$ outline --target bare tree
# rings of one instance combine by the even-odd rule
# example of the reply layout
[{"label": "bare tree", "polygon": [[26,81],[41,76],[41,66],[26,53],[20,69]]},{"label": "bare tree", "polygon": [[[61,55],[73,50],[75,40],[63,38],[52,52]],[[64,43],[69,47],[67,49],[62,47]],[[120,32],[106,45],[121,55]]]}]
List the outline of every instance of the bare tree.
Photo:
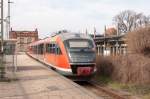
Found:
[{"label": "bare tree", "polygon": [[136,27],[135,28],[148,25],[150,24],[150,18],[149,20],[150,17],[148,17],[144,15],[141,13],[137,14],[136,14],[135,18],[136,16],[135,22],[136,20],[135,24],[136,22]]},{"label": "bare tree", "polygon": [[118,32],[120,33],[124,33],[129,32],[136,29],[136,28],[149,25],[150,23],[150,16],[148,16],[148,17],[141,13],[137,13],[133,11],[129,10],[126,10],[119,13],[119,14],[115,16],[113,20],[115,24],[116,24],[118,28]]}]

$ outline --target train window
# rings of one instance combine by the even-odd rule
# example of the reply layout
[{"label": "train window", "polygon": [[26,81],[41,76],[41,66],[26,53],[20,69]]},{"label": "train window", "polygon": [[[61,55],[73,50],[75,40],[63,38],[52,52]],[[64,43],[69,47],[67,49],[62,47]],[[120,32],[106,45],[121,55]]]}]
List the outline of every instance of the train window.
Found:
[{"label": "train window", "polygon": [[48,44],[46,44],[46,52],[48,52]]},{"label": "train window", "polygon": [[51,53],[51,54],[55,53],[55,44],[51,44],[53,43],[49,44],[46,44],[46,51],[47,53]]},{"label": "train window", "polygon": [[37,46],[33,46],[34,48],[34,53],[37,54]]},{"label": "train window", "polygon": [[55,53],[58,55],[61,55],[62,53],[60,48],[59,45],[56,45],[55,51],[56,49]]},{"label": "train window", "polygon": [[53,44],[50,46],[52,46],[51,49],[51,53],[54,53],[55,55],[55,46],[57,45]]},{"label": "train window", "polygon": [[38,44],[38,54],[43,54],[44,50],[44,44],[40,44],[39,46]]},{"label": "train window", "polygon": [[52,50],[53,45],[51,44],[49,44],[49,53],[50,53],[54,52]]},{"label": "train window", "polygon": [[58,55],[62,54],[60,47],[56,44],[52,43],[50,44],[46,44],[46,51],[47,53],[56,54]]},{"label": "train window", "polygon": [[51,44],[46,44],[46,51],[47,53],[51,53]]}]

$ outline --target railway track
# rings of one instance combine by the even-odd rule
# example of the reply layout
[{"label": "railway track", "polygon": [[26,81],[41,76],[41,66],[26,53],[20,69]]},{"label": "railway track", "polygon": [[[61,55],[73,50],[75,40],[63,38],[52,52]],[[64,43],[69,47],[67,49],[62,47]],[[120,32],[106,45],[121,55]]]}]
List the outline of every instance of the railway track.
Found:
[{"label": "railway track", "polygon": [[88,82],[78,82],[76,83],[82,86],[88,90],[92,91],[93,93],[99,96],[104,98],[105,99],[130,99],[127,95],[123,96],[125,95],[120,94],[117,92],[111,90],[107,88],[103,87],[98,84],[94,82],[90,82],[92,81]]}]

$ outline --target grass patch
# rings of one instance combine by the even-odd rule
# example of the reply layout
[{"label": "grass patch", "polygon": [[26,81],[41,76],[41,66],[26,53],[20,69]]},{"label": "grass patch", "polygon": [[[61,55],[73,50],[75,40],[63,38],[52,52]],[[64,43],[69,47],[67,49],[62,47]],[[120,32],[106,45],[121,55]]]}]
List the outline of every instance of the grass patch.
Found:
[{"label": "grass patch", "polygon": [[150,85],[139,85],[129,84],[125,84],[114,81],[110,78],[105,76],[100,76],[96,75],[93,80],[99,83],[100,83],[100,84],[105,86],[116,90],[120,90],[131,93],[133,95],[139,96],[143,98],[141,99],[150,99]]},{"label": "grass patch", "polygon": [[112,82],[111,78],[103,76],[97,77],[99,76],[95,76],[94,79],[102,85],[107,85],[107,84]]},{"label": "grass patch", "polygon": [[150,99],[150,93],[148,94],[143,96],[143,99]]}]

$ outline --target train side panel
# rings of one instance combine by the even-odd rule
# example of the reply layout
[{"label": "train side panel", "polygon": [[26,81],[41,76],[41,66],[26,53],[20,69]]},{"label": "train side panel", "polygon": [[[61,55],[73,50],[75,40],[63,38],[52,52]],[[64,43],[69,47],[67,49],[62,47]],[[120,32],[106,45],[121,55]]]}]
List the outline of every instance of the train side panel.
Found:
[{"label": "train side panel", "polygon": [[61,71],[61,70],[64,71],[66,69],[70,69],[70,67],[67,55],[63,42],[62,42],[60,37],[58,36],[56,36],[54,41],[50,41],[46,44],[50,43],[48,44],[52,44],[52,42],[55,42],[55,50],[52,51],[55,51],[51,53],[47,52],[45,54],[45,59],[46,63],[51,65],[55,68]]},{"label": "train side panel", "polygon": [[60,54],[56,54],[56,65],[62,68],[69,69],[70,69],[69,59],[68,58],[65,47],[63,43],[64,42],[62,42],[60,37],[58,37],[56,41],[56,42],[60,49]]}]

